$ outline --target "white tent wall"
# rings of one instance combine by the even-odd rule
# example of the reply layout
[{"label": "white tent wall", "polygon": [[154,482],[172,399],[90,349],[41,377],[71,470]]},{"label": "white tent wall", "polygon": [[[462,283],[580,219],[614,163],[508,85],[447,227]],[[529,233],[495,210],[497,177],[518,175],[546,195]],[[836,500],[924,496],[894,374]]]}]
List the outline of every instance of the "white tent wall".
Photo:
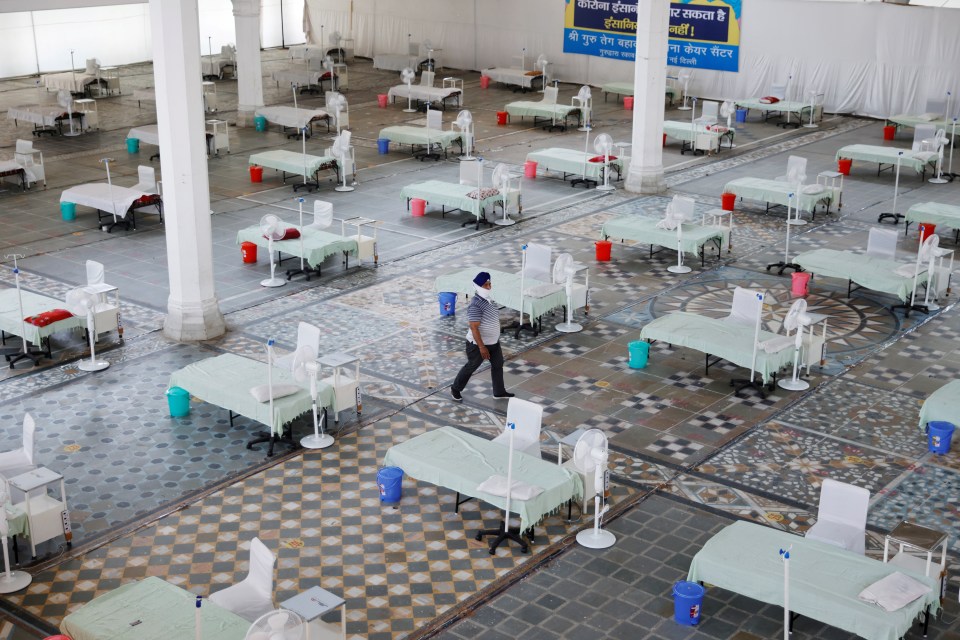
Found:
[{"label": "white tent wall", "polygon": [[288,46],[307,42],[303,27],[304,0],[261,0],[261,47],[266,48]]}]

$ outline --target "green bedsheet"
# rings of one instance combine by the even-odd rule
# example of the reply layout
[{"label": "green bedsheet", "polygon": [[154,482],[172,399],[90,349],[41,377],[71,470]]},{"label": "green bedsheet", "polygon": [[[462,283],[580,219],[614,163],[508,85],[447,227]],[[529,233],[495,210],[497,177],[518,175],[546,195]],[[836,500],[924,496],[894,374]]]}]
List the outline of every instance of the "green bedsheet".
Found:
[{"label": "green bedsheet", "polygon": [[945,227],[955,229],[960,229],[960,206],[950,205],[934,202],[917,203],[910,207],[905,214],[905,218],[908,223],[918,222],[924,222],[934,224],[941,227]]},{"label": "green bedsheet", "polygon": [[555,119],[559,121],[563,121],[570,115],[574,113],[579,113],[579,107],[570,105],[554,104],[548,104],[538,101],[515,101],[507,104],[504,109],[511,117],[530,117]]},{"label": "green bedsheet", "polygon": [[[473,280],[477,273],[484,271],[490,272],[492,282],[491,299],[497,303],[513,310],[520,311],[520,275],[499,271],[485,267],[468,267],[460,271],[436,277],[434,289],[438,292],[451,292],[468,295],[475,295]],[[530,295],[523,296],[523,313],[535,318],[566,304],[566,296],[564,288],[558,285],[554,291],[545,296],[535,298]],[[529,292],[531,288],[548,284],[525,277],[523,286]]]},{"label": "green bedsheet", "polygon": [[[628,216],[608,220],[602,227],[601,233],[602,239],[615,238],[638,241],[648,244],[662,246],[676,251],[677,230],[669,230],[655,227],[660,220]],[[729,246],[730,236],[729,228],[724,227],[683,224],[681,238],[682,249],[685,253],[698,256],[704,244],[713,239],[718,239],[721,245],[720,250],[725,246]]]},{"label": "green bedsheet", "polygon": [[310,177],[314,175],[320,170],[339,166],[338,160],[331,156],[314,156],[286,150],[274,150],[251,155],[249,159],[249,165],[257,165],[292,174]]},{"label": "green bedsheet", "polygon": [[480,199],[468,197],[468,194],[478,189],[474,186],[436,180],[429,180],[424,182],[407,185],[401,191],[400,196],[406,199],[418,198],[436,206],[455,208],[472,214],[478,218],[482,216],[482,209],[502,202],[502,198],[499,193]]},{"label": "green bedsheet", "polygon": [[917,173],[921,173],[927,165],[935,169],[936,163],[935,155],[931,161],[926,161],[922,158],[915,157],[910,149],[857,144],[841,147],[836,154],[836,160],[843,158],[874,163],[895,165],[897,163],[898,153],[904,152],[900,159],[901,167],[914,169]]},{"label": "green bedsheet", "polygon": [[[318,268],[328,256],[343,252],[347,252],[357,255],[358,245],[355,237],[345,237],[306,226],[301,231],[303,256],[312,268]],[[269,242],[262,234],[259,227],[255,225],[238,231],[237,244],[247,241],[255,243],[258,247],[268,248]],[[289,240],[273,241],[273,250],[297,257],[301,257],[301,238]],[[301,229],[296,225],[286,225],[286,228]]]},{"label": "green bedsheet", "polygon": [[[913,128],[919,125],[931,125],[938,129],[944,129],[948,137],[951,133],[952,125],[952,120],[940,119],[929,120],[920,116],[901,114],[887,118],[887,121],[892,122],[900,126],[907,126]],[[957,129],[960,130],[960,125]]]},{"label": "green bedsheet", "polygon": [[[560,148],[550,148],[529,153],[525,160],[537,162],[540,167],[546,170],[558,171],[569,174],[582,175],[586,174],[587,178],[600,181],[603,177],[604,162],[589,162],[590,158],[597,157],[596,153],[584,153],[583,151]],[[608,161],[612,170],[615,166],[622,172],[622,162],[619,158]]]},{"label": "green bedsheet", "polygon": [[[810,107],[810,102],[787,101],[783,100],[773,104],[762,103],[759,98],[738,100],[734,103],[740,108],[753,109],[765,112],[776,112],[797,114],[805,122],[809,119]],[[815,114],[815,119],[818,115],[819,114]]]},{"label": "green bedsheet", "polygon": [[[267,384],[267,364],[234,354],[224,354],[198,361],[172,373],[169,380],[169,387],[181,387],[197,398],[271,427],[269,402],[259,403],[249,391],[252,387]],[[309,391],[309,383],[305,381],[300,392],[274,400],[274,419],[272,427],[276,434],[281,434],[284,425],[313,409]],[[332,407],[336,410],[333,387],[318,380],[318,407]],[[296,384],[290,371],[273,367],[273,384]]]},{"label": "green bedsheet", "polygon": [[710,135],[717,138],[726,137],[732,141],[735,135],[735,130],[724,127],[720,130],[708,129],[706,125],[680,121],[665,121],[663,131],[668,136],[686,142],[694,142],[697,135]]},{"label": "green bedsheet", "polygon": [[[627,96],[635,96],[635,84],[632,82],[611,82],[601,86],[602,93],[609,93]],[[673,87],[665,86],[665,95],[669,96],[672,101],[680,95],[680,91]]]},{"label": "green bedsheet", "polygon": [[387,139],[396,144],[423,145],[439,145],[444,151],[457,141],[461,139],[461,133],[456,131],[446,131],[417,126],[405,126],[401,125],[386,127],[380,130],[379,138]]},{"label": "green bedsheet", "polygon": [[[734,193],[739,197],[746,198],[763,202],[787,206],[790,200],[789,194],[796,191],[795,186],[780,181],[756,178],[740,178],[727,183],[723,191]],[[840,188],[833,188],[825,187],[823,191],[815,194],[800,193],[798,205],[802,211],[813,212],[816,205],[824,202],[828,208],[832,202],[839,199],[841,192]],[[797,202],[797,196],[795,195],[795,207]]]},{"label": "green bedsheet", "polygon": [[[913,285],[913,276],[901,276],[894,271],[906,263],[838,250],[828,249],[818,249],[797,255],[793,260],[805,270],[816,275],[850,280],[861,286],[872,290],[895,295],[902,301],[906,301],[911,294]],[[927,276],[926,272],[921,272],[918,279],[918,285],[926,282]]]},{"label": "green bedsheet", "polygon": [[[919,425],[922,429],[929,421],[946,421],[960,427],[960,380],[953,380],[942,387],[933,392],[922,404],[919,415]],[[955,434],[955,438],[960,436],[960,434]]]},{"label": "green bedsheet", "polygon": [[23,318],[33,316],[37,314],[55,309],[65,309],[66,305],[63,300],[22,290],[23,312],[21,316],[16,288],[0,289],[0,330],[8,334],[19,336],[26,339],[35,345],[39,345],[41,340],[55,333],[76,328],[86,328],[86,318],[74,316],[40,327],[27,323],[23,323]]},{"label": "green bedsheet", "polygon": [[[148,577],[140,581],[123,585],[82,605],[61,621],[60,631],[75,640],[184,640],[195,638],[195,595],[157,577]],[[243,640],[251,624],[232,612],[220,607],[204,598],[201,609],[201,632],[204,640]]]},{"label": "green bedsheet", "polygon": [[[657,318],[646,325],[641,332],[641,339],[652,341],[661,341],[677,346],[686,347],[711,355],[717,356],[739,366],[749,369],[751,365],[755,331],[754,327],[687,312],[675,312]],[[756,371],[762,375],[764,383],[769,383],[773,375],[783,367],[792,364],[794,351],[791,347],[775,353],[768,353],[761,349],[757,349]],[[768,331],[761,330],[759,339],[761,343],[779,336]]]},{"label": "green bedsheet", "polygon": [[[503,510],[507,499],[477,491],[477,486],[493,475],[507,476],[508,449],[504,446],[445,425],[387,449],[383,463],[388,466],[399,466],[408,475],[417,480],[448,488],[466,496],[476,497]],[[511,500],[511,512],[520,515],[522,531],[539,523],[543,518],[571,500],[582,496],[583,486],[579,475],[561,466],[514,450],[512,479],[545,489],[542,493],[526,501]]]},{"label": "green bedsheet", "polygon": [[[824,543],[749,522],[740,521],[726,527],[709,539],[692,560],[687,579],[716,586],[758,601],[782,607],[784,591],[783,566],[778,550],[790,548],[790,610],[800,615],[846,631],[870,640],[897,640],[909,631],[917,616],[929,606],[933,615],[939,610],[939,581]],[[932,587],[930,592],[897,611],[887,612],[877,606],[859,600],[858,594],[868,586],[897,571]]]}]

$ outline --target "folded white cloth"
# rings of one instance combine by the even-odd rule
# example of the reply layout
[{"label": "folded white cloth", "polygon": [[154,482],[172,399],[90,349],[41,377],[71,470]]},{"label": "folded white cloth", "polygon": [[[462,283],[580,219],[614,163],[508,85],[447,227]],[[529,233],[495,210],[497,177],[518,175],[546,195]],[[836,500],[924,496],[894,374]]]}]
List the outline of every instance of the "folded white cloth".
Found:
[{"label": "folded white cloth", "polygon": [[524,295],[533,298],[543,298],[563,290],[561,285],[549,283],[545,283],[525,288]]},{"label": "folded white cloth", "polygon": [[[903,264],[895,269],[894,272],[898,275],[905,277],[913,277],[917,267],[913,264]],[[920,270],[921,275],[927,270],[921,265]]]},{"label": "folded white cloth", "polygon": [[[301,389],[298,385],[290,384],[274,384],[272,390],[272,394],[273,400],[297,393]],[[257,401],[262,403],[269,401],[271,397],[269,385],[264,384],[250,388],[250,393]]]},{"label": "folded white cloth", "polygon": [[[493,475],[478,486],[476,490],[496,496],[506,497],[507,493],[507,478],[500,475]],[[535,497],[544,491],[542,487],[531,485],[519,480],[515,480],[512,484],[511,493],[511,498],[516,500],[523,501],[531,499]]]},{"label": "folded white cloth", "polygon": [[791,347],[795,344],[795,337],[791,336],[778,336],[759,343],[760,348],[767,353],[775,353]]},{"label": "folded white cloth", "polygon": [[866,602],[876,604],[888,612],[896,611],[931,591],[930,587],[900,572],[894,572],[869,586],[860,593],[858,598]]}]

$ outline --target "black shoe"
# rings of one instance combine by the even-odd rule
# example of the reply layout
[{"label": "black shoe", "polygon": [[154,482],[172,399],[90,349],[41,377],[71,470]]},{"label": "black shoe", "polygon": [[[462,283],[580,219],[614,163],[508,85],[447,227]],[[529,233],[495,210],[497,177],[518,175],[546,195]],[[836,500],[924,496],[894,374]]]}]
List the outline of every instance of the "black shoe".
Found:
[{"label": "black shoe", "polygon": [[452,399],[456,402],[462,402],[463,399],[461,393],[452,388],[451,389],[450,391]]},{"label": "black shoe", "polygon": [[515,397],[515,394],[507,392],[504,393],[499,395],[496,395],[492,396],[496,399],[506,399]]}]

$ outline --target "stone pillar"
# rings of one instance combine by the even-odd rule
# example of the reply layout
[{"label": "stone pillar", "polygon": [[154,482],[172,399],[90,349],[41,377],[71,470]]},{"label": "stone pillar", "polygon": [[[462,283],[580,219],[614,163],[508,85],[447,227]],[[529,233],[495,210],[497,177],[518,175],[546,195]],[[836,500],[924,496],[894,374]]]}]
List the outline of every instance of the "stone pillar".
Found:
[{"label": "stone pillar", "polygon": [[628,191],[644,194],[660,193],[666,190],[662,160],[662,139],[663,129],[670,0],[643,0],[637,3],[637,14],[638,30],[636,40],[636,56],[634,74],[635,94],[633,118],[632,153],[625,186]]},{"label": "stone pillar", "polygon": [[206,151],[204,113],[201,94],[201,60],[197,0],[149,0],[152,36],[158,124],[163,184],[164,216],[170,290],[168,313],[164,323],[164,335],[178,341],[192,341],[216,338],[225,332],[225,324],[214,293],[209,187]]},{"label": "stone pillar", "polygon": [[237,126],[252,126],[255,109],[264,106],[260,32],[260,0],[232,0],[235,21],[236,47],[236,70],[238,90],[238,103]]}]

